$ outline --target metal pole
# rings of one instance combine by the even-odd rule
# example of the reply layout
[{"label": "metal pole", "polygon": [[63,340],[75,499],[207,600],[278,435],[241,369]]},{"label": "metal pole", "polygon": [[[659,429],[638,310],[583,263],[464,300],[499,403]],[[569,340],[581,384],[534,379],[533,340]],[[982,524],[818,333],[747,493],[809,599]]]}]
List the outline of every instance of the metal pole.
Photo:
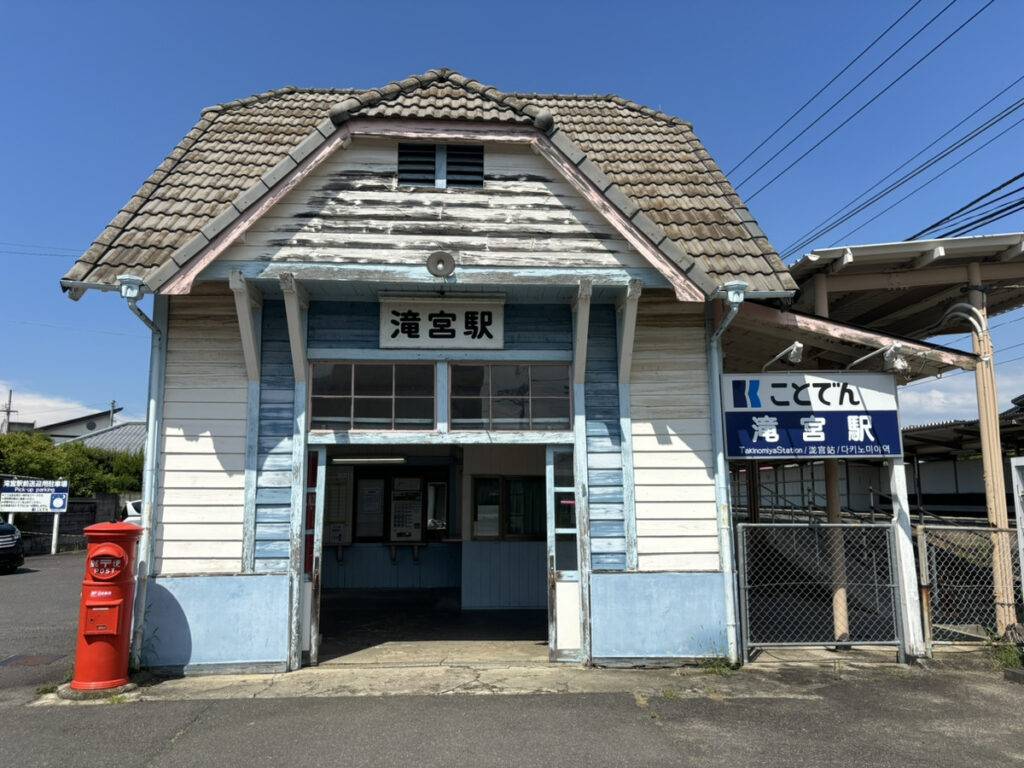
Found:
[{"label": "metal pole", "polygon": [[903,648],[906,656],[916,658],[925,655],[924,641],[910,521],[905,471],[902,457],[890,458],[889,475],[893,512],[892,527],[900,600],[900,613],[903,630]]},{"label": "metal pole", "polygon": [[60,513],[54,513],[53,518],[53,523],[51,537],[51,555],[56,555],[58,551],[59,530],[60,520]]}]

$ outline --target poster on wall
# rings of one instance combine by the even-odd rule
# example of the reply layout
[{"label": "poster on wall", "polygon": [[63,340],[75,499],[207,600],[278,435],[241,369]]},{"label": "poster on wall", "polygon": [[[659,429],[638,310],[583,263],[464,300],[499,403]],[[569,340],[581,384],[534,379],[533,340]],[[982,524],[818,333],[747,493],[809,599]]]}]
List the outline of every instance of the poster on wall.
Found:
[{"label": "poster on wall", "polygon": [[384,508],[384,479],[364,479],[359,482],[357,495],[356,538],[378,538],[383,536]]},{"label": "poster on wall", "polygon": [[331,546],[351,545],[353,536],[352,523],[352,495],[353,471],[351,467],[328,467],[324,516],[325,533],[324,540],[326,545]]},{"label": "poster on wall", "polygon": [[391,502],[391,540],[398,542],[418,542],[422,540],[423,495],[419,478],[395,478]]}]

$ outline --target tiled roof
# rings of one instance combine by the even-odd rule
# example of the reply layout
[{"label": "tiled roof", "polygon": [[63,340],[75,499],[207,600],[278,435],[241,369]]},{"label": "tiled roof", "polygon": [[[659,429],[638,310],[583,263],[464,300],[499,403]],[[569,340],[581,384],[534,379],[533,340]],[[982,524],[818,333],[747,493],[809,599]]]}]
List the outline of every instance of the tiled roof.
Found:
[{"label": "tiled roof", "polygon": [[[198,122],[64,277],[69,282],[114,285],[117,274],[134,274],[160,284],[175,267],[199,251],[224,225],[283,176],[308,142],[320,142],[349,117],[466,120],[529,124],[566,139],[582,154],[573,161],[592,177],[603,175],[615,185],[605,193],[621,210],[635,205],[645,223],[654,222],[667,237],[659,247],[685,269],[695,260],[698,285],[704,289],[735,278],[749,282],[751,290],[776,291],[796,288],[788,271],[730,184],[695,136],[689,123],[614,96],[579,96],[503,93],[446,69],[433,71],[373,90],[326,90],[286,88],[205,109]],[[615,188],[627,198],[616,203]]]},{"label": "tiled roof", "polygon": [[120,423],[102,430],[67,441],[68,442],[80,442],[90,447],[121,453],[137,453],[144,450],[147,432],[146,422],[142,421]]}]

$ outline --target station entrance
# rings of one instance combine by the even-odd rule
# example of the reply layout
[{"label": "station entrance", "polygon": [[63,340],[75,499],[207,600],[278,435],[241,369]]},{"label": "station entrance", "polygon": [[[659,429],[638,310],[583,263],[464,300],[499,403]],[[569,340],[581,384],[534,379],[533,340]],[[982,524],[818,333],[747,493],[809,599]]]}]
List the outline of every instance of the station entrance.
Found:
[{"label": "station entrance", "polygon": [[[555,635],[558,609],[579,625],[578,588],[575,606],[564,598],[565,589],[552,586],[565,578],[553,569],[556,494],[554,464],[572,469],[572,451],[537,445],[470,445],[325,446],[310,453],[304,543],[303,608],[303,645],[310,663],[400,663],[458,661],[545,661],[565,654]],[[563,509],[558,524],[575,523],[572,482],[564,479],[556,504]],[[560,527],[559,544],[578,550],[576,531],[567,543]],[[561,606],[549,605],[549,595],[562,594]],[[580,632],[563,632],[571,646]]]}]

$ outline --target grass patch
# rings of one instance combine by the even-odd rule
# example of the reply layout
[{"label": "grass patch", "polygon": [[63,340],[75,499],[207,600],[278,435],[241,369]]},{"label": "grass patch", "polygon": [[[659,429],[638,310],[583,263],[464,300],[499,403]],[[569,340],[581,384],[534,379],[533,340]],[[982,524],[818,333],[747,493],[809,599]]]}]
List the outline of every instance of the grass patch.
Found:
[{"label": "grass patch", "polygon": [[69,683],[73,678],[73,667],[69,667],[65,671],[61,680],[51,681],[39,686],[36,690],[37,695],[45,695],[55,693],[62,684]]},{"label": "grass patch", "polygon": [[127,700],[127,696],[120,694],[110,696],[107,700],[107,702],[112,705],[124,704]]},{"label": "grass patch", "polygon": [[1021,648],[1016,645],[1010,644],[993,644],[988,647],[988,654],[992,665],[996,670],[1015,669],[1024,668],[1024,654],[1022,654]]},{"label": "grass patch", "polygon": [[679,692],[673,689],[664,689],[661,694],[662,698],[669,699],[678,699],[682,696]]},{"label": "grass patch", "polygon": [[705,673],[717,676],[731,675],[739,666],[731,663],[726,657],[717,656],[700,659],[699,666]]}]

